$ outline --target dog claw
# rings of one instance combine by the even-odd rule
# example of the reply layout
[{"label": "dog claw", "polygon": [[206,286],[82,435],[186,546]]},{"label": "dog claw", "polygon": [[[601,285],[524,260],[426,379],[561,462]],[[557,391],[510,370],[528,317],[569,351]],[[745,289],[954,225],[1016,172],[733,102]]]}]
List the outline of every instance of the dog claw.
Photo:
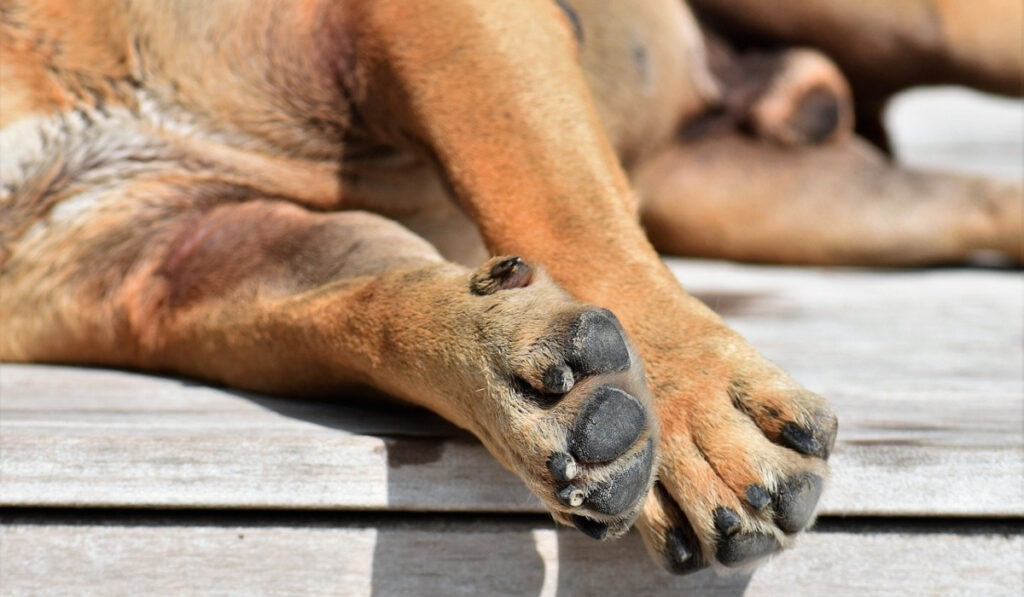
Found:
[{"label": "dog claw", "polygon": [[665,554],[667,567],[672,573],[680,575],[690,574],[706,568],[708,564],[703,558],[696,537],[691,529],[672,528],[665,533]]},{"label": "dog claw", "polygon": [[560,482],[568,482],[575,478],[578,474],[579,469],[577,464],[571,455],[563,452],[559,452],[552,455],[549,459],[547,465],[549,471],[556,480]]},{"label": "dog claw", "polygon": [[544,390],[553,394],[564,394],[570,391],[575,384],[575,380],[571,369],[567,366],[563,364],[550,366],[543,374],[542,379]]},{"label": "dog claw", "polygon": [[781,436],[785,444],[789,447],[801,453],[808,455],[820,455],[823,451],[819,442],[804,428],[794,423],[786,423],[781,430]]},{"label": "dog claw", "polygon": [[714,511],[714,523],[716,528],[722,535],[727,537],[736,534],[741,529],[741,521],[737,513],[730,508],[720,507]]},{"label": "dog claw", "polygon": [[479,295],[489,295],[501,290],[525,287],[530,284],[533,275],[530,266],[518,257],[495,258],[471,276],[470,288],[473,293]]},{"label": "dog claw", "polygon": [[599,540],[604,539],[608,533],[608,525],[593,520],[579,515],[572,515],[571,519],[574,525],[582,532],[589,537]]},{"label": "dog claw", "polygon": [[575,486],[569,485],[558,491],[556,495],[559,502],[566,506],[575,508],[581,506],[585,496],[583,491]]}]

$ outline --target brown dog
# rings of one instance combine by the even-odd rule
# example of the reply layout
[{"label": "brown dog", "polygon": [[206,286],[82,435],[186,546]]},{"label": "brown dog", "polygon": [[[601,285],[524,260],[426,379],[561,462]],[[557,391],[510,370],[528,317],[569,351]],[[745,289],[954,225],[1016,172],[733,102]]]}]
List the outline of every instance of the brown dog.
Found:
[{"label": "brown dog", "polygon": [[[636,521],[655,557],[676,572],[751,563],[787,544],[813,518],[837,424],[823,399],[801,388],[680,288],[639,226],[641,216],[659,250],[742,259],[824,263],[916,263],[962,259],[978,248],[1020,256],[1020,188],[896,170],[854,135],[850,85],[827,56],[811,49],[749,50],[736,45],[737,32],[788,44],[816,44],[852,73],[853,90],[873,89],[873,106],[903,86],[938,79],[1012,92],[1020,69],[1019,28],[976,35],[996,1],[953,6],[968,17],[914,13],[927,1],[907,1],[897,16],[881,3],[790,1],[782,14],[763,10],[759,1],[697,2],[718,32],[704,31],[680,1],[518,0],[221,0],[206,2],[159,0],[0,0],[0,155],[2,159],[0,359],[108,365],[178,373],[253,390],[299,395],[335,393],[361,383],[428,408],[471,431],[542,499],[557,520],[598,538],[619,535]],[[960,26],[964,35],[933,39],[918,30],[936,23]],[[917,77],[922,59],[936,61],[927,78]]]}]

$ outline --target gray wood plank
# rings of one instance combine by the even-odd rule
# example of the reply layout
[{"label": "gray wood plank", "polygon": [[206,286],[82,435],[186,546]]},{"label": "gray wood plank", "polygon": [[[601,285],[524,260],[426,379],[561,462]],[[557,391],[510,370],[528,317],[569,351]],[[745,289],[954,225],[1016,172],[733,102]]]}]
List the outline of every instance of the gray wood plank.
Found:
[{"label": "gray wood plank", "polygon": [[[1019,516],[1024,514],[1022,430],[1024,285],[1018,274],[975,270],[928,270],[916,272],[877,272],[853,269],[775,268],[674,260],[670,263],[687,287],[718,309],[743,334],[812,389],[830,397],[842,420],[832,483],[822,502],[825,514]],[[292,508],[539,512],[540,506],[515,477],[501,469],[470,437],[419,411],[396,413],[245,395],[178,380],[120,372],[59,367],[0,365],[0,505]]]},{"label": "gray wood plank", "polygon": [[1024,100],[994,96],[959,87],[914,88],[897,95],[886,109],[885,120],[898,160],[914,167],[952,171],[1000,178],[1015,181],[1024,180]]},{"label": "gray wood plank", "polygon": [[415,595],[419,596],[496,595],[646,595],[770,596],[800,594],[845,596],[882,595],[1020,595],[1024,578],[1024,540],[1019,529],[1002,532],[922,532],[913,529],[835,530],[808,533],[797,546],[750,574],[718,576],[706,571],[689,577],[672,577],[650,562],[636,533],[614,542],[598,543],[571,531],[554,531],[549,525],[526,522],[386,522],[369,525],[339,523],[304,526],[235,524],[188,526],[171,521],[164,524],[20,524],[16,521],[0,528],[0,593],[7,595],[136,595],[142,586],[150,595]]}]

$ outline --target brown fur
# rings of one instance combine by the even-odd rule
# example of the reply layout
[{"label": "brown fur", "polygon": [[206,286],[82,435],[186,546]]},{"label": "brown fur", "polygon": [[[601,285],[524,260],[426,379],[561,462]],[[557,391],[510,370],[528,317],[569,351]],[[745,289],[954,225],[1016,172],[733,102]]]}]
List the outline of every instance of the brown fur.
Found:
[{"label": "brown fur", "polygon": [[[732,507],[745,530],[789,543],[769,512],[749,507],[745,491],[756,483],[774,492],[793,474],[825,474],[827,447],[804,455],[785,446],[786,422],[801,425],[826,444],[834,440],[835,422],[822,399],[801,389],[680,288],[637,222],[642,216],[658,249],[705,256],[816,263],[918,263],[962,259],[977,249],[995,249],[1020,257],[1020,188],[911,174],[885,163],[852,136],[852,102],[841,68],[855,71],[854,87],[876,85],[878,97],[917,81],[918,56],[909,50],[834,48],[827,33],[798,37],[786,19],[803,22],[809,7],[744,19],[727,10],[715,18],[780,39],[816,45],[838,63],[813,50],[782,50],[764,70],[747,50],[710,51],[686,6],[674,0],[634,2],[573,1],[581,29],[552,1],[488,2],[477,0],[220,1],[216,2],[0,0],[0,125],[4,130],[0,320],[0,358],[10,361],[60,361],[170,371],[255,390],[302,395],[365,383],[433,410],[475,433],[501,462],[519,474],[563,523],[576,511],[553,498],[546,458],[565,445],[564,431],[600,383],[623,388],[656,414],[623,457],[582,471],[587,482],[601,483],[642,459],[645,442],[657,440],[659,485],[626,517],[593,517],[618,534],[637,516],[650,550],[673,566],[668,531],[690,525],[706,562],[722,561],[713,511]],[[523,406],[519,380],[543,394],[544,376],[577,318],[593,311],[585,302],[613,310],[635,346],[628,370],[582,378],[550,412]],[[1009,35],[976,43],[986,7],[958,24],[950,47],[928,46],[948,77],[1006,92],[1021,68],[1001,62]],[[898,16],[861,29],[862,9],[843,4],[825,29],[914,34],[918,24]],[[520,255],[531,267],[495,273],[496,260],[469,271],[488,255]],[[919,194],[935,199],[895,218],[889,205]],[[834,195],[820,191],[838,179],[849,193]],[[816,223],[822,208],[837,225],[825,230]]]}]

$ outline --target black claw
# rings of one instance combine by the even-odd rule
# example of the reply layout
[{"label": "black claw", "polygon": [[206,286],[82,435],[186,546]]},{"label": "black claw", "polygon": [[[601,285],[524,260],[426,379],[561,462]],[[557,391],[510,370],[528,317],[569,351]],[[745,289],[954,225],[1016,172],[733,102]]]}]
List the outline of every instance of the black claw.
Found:
[{"label": "black claw", "polygon": [[667,566],[670,572],[681,575],[692,573],[706,568],[708,564],[702,556],[696,537],[689,525],[684,528],[674,528],[667,531],[665,535],[665,557]]},{"label": "black claw", "polygon": [[575,382],[573,374],[570,368],[563,364],[550,366],[543,374],[542,381],[545,391],[555,394],[563,394],[571,390]]},{"label": "black claw", "polygon": [[820,412],[816,418],[819,422],[818,425],[822,439],[821,443],[823,447],[822,451],[820,455],[823,459],[828,459],[833,449],[837,434],[838,428],[838,421],[835,415],[828,411]]},{"label": "black claw", "polygon": [[734,566],[743,564],[777,551],[781,546],[773,536],[759,533],[738,533],[728,537],[720,538],[716,552],[716,557],[724,566]]},{"label": "black claw", "polygon": [[781,530],[790,534],[798,532],[804,528],[813,514],[823,488],[823,481],[821,477],[812,473],[804,473],[793,477],[780,484],[773,499],[776,523]]},{"label": "black claw", "polygon": [[718,507],[714,512],[714,523],[716,528],[722,535],[727,537],[736,534],[741,529],[741,520],[738,515],[733,509],[725,507]]},{"label": "black claw", "polygon": [[761,510],[770,503],[771,497],[768,491],[763,487],[759,485],[749,485],[745,493],[748,503],[756,510]]},{"label": "black claw", "polygon": [[580,376],[628,370],[630,363],[629,351],[618,321],[609,310],[591,310],[581,314],[573,326],[571,336],[572,350],[570,356],[570,363]]},{"label": "black claw", "polygon": [[520,257],[510,257],[508,258],[492,260],[492,265],[485,271],[481,271],[486,265],[471,276],[470,289],[474,294],[483,295],[489,295],[501,290],[524,287],[530,283],[532,278],[532,269]]},{"label": "black claw", "polygon": [[575,508],[581,506],[585,496],[582,490],[572,485],[569,485],[556,492],[556,497],[561,504],[565,506]]},{"label": "black claw", "polygon": [[501,289],[518,288],[527,286],[531,280],[532,274],[531,268],[520,257],[512,257],[498,262],[490,269],[490,276]]},{"label": "black claw", "polygon": [[574,525],[582,532],[586,535],[595,539],[600,540],[604,539],[609,531],[607,525],[579,515],[572,515],[571,519]]},{"label": "black claw", "polygon": [[568,482],[576,477],[578,473],[578,466],[572,456],[563,452],[558,452],[551,455],[547,463],[548,470],[556,481],[561,482]]},{"label": "black claw", "polygon": [[585,501],[588,508],[596,512],[612,515],[619,514],[626,511],[635,504],[645,493],[652,476],[653,460],[653,440],[649,440],[642,454],[627,467],[613,474],[611,478],[593,488]]},{"label": "black claw", "polygon": [[804,428],[794,423],[790,422],[785,424],[781,431],[781,436],[785,444],[789,447],[797,451],[807,455],[815,455],[819,456],[823,454],[822,448],[819,442]]},{"label": "black claw", "polygon": [[572,453],[582,462],[589,463],[610,461],[620,456],[628,450],[643,432],[647,423],[644,410],[636,399],[619,389],[606,386],[597,390],[578,416],[569,442]]},{"label": "black claw", "polygon": [[506,278],[520,269],[527,267],[521,258],[514,256],[498,262],[492,267],[490,273],[492,277],[499,278]]}]

